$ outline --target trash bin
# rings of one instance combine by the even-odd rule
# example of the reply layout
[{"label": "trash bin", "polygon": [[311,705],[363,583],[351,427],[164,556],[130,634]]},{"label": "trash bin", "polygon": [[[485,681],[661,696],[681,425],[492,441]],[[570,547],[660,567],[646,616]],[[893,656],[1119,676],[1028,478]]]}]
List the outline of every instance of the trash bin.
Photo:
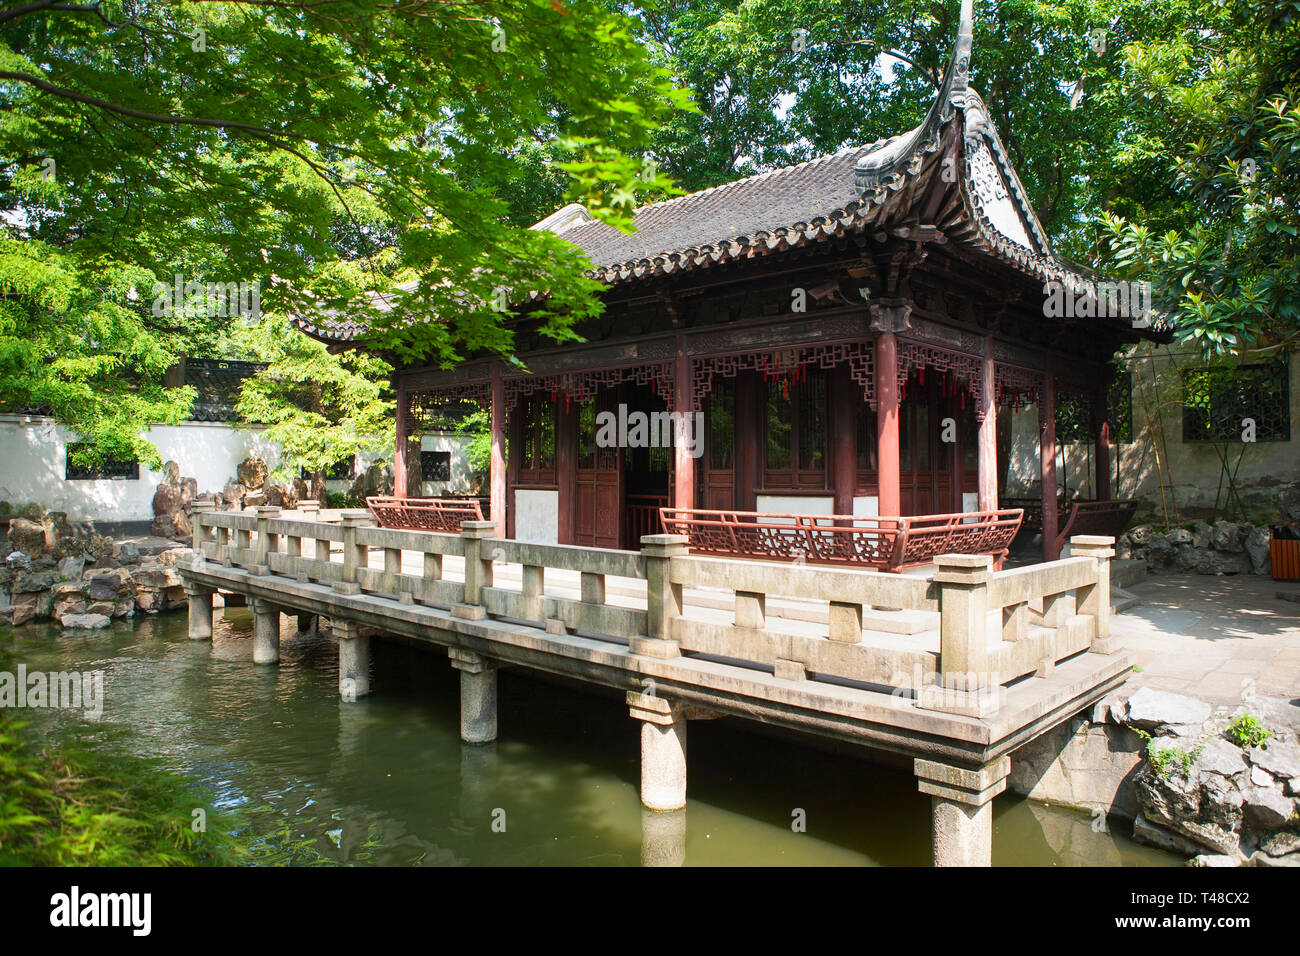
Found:
[{"label": "trash bin", "polygon": [[1300,525],[1294,523],[1270,525],[1270,553],[1271,575],[1274,580],[1296,581],[1300,580]]}]

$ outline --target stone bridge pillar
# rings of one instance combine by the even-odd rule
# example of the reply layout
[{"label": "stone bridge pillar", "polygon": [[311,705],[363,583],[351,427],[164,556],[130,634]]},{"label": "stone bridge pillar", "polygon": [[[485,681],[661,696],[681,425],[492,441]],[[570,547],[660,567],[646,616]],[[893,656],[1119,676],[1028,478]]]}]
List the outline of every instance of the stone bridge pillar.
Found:
[{"label": "stone bridge pillar", "polygon": [[473,744],[494,742],[497,736],[497,663],[475,652],[453,647],[448,650],[453,668],[460,670],[460,733],[463,742]]},{"label": "stone bridge pillar", "polygon": [[188,581],[183,587],[188,600],[188,635],[191,640],[210,640],[213,632],[213,590]]},{"label": "stone bridge pillar", "polygon": [[629,691],[627,697],[631,716],[641,722],[641,775],[640,792],[643,805],[652,810],[679,810],[686,805],[686,769],[687,719],[685,707],[651,694]]},{"label": "stone bridge pillar", "polygon": [[262,598],[252,598],[250,602],[254,617],[253,646],[253,661],[257,664],[277,664],[280,658],[280,635],[281,609]]},{"label": "stone bridge pillar", "polygon": [[370,649],[369,636],[360,625],[338,618],[331,618],[332,632],[337,641],[339,658],[339,686],[341,699],[351,702],[370,693]]},{"label": "stone bridge pillar", "polygon": [[976,770],[920,759],[915,759],[914,768],[920,791],[932,797],[932,830],[933,862],[934,866],[991,866],[992,835],[992,798],[1004,790],[1010,769],[1010,758],[1005,756]]}]

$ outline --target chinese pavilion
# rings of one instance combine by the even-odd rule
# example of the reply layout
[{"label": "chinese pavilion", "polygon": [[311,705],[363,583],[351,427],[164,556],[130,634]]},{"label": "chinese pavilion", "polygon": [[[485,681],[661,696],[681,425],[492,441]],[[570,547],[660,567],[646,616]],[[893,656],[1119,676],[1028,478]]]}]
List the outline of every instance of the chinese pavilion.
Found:
[{"label": "chinese pavilion", "polygon": [[[1050,316],[1043,305],[1049,289],[1090,295],[1091,277],[1055,256],[981,98],[967,83],[972,34],[971,0],[963,0],[958,39],[941,87],[922,124],[905,134],[640,208],[633,235],[613,230],[572,204],[537,224],[584,249],[606,286],[604,314],[577,329],[586,341],[556,348],[532,332],[526,315],[516,321],[516,347],[527,372],[490,356],[472,359],[453,369],[402,367],[397,372],[396,495],[407,495],[407,439],[440,404],[469,400],[491,410],[490,514],[508,538],[634,549],[641,534],[658,530],[658,506],[790,513],[893,516],[996,510],[1006,473],[1007,437],[999,443],[998,417],[1019,406],[1036,405],[1040,420],[1045,557],[1056,557],[1055,400],[1064,391],[1092,404],[1098,498],[1110,498],[1106,398],[1114,351],[1146,334],[1130,318]],[[704,437],[698,458],[686,447],[605,447],[596,440],[598,414],[619,408],[703,414]],[[340,347],[357,338],[356,323],[322,320],[303,328]]]}]

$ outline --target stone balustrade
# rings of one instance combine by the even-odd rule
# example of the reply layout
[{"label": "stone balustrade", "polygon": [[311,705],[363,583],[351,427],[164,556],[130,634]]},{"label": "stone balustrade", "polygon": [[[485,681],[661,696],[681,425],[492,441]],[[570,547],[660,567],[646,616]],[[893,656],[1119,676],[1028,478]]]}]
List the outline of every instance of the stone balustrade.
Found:
[{"label": "stone balustrade", "polygon": [[[497,538],[492,521],[465,521],[460,534],[380,528],[366,511],[285,514],[271,506],[247,512],[218,512],[195,508],[193,545],[206,559],[261,575],[282,575],[303,582],[327,584],[342,594],[367,594],[440,608],[469,621],[490,618],[532,625],[559,636],[574,633],[628,644],[635,653],[662,659],[703,654],[795,680],[824,677],[895,689],[925,709],[985,717],[999,708],[997,688],[1030,674],[1047,675],[1058,662],[1087,649],[1109,654],[1109,559],[1113,554],[1111,538],[1076,536],[1070,558],[996,572],[988,555],[941,555],[929,576],[909,576],[864,569],[805,566],[688,554],[684,536],[646,535],[641,552],[533,543]],[[864,613],[875,610],[929,613],[934,625],[909,635],[864,629]],[[728,595],[734,612],[730,622],[687,608],[683,595],[688,592]],[[607,578],[646,583],[644,600],[607,601]],[[772,599],[815,606],[819,612],[793,621],[768,612]],[[517,586],[509,587],[494,577],[495,566],[518,566]],[[564,572],[569,587],[548,587],[548,572]],[[460,558],[460,575],[446,574],[445,557]],[[419,571],[406,570],[405,554],[420,555]],[[373,551],[383,552],[383,568],[370,566]]]}]

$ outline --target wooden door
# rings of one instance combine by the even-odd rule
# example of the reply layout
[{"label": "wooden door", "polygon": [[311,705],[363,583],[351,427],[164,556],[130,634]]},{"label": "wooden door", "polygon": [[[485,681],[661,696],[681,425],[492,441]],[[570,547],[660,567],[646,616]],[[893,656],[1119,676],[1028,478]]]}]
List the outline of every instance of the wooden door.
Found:
[{"label": "wooden door", "polygon": [[574,544],[615,549],[620,547],[621,507],[623,492],[622,453],[619,447],[599,447],[596,442],[596,416],[603,411],[617,412],[617,391],[606,389],[593,399],[584,400],[579,409],[577,435],[577,460],[574,508]]}]

